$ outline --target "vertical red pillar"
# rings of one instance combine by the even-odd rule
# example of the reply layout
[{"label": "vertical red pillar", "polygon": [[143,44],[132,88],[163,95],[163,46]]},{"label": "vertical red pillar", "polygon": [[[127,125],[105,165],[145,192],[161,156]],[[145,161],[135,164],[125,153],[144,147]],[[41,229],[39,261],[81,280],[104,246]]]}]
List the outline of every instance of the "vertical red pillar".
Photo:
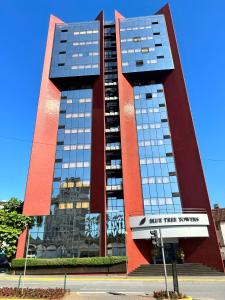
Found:
[{"label": "vertical red pillar", "polygon": [[[43,215],[48,215],[50,210],[52,186],[52,182],[54,169],[56,146],[60,99],[60,92],[50,80],[49,75],[55,28],[55,23],[63,23],[61,20],[51,15],[50,20],[47,41],[43,70],[37,113],[34,135],[31,154],[24,203],[23,213],[28,216]],[[24,256],[24,250],[26,237],[26,233],[24,232],[19,239],[18,244],[16,257],[19,258]]]},{"label": "vertical red pillar", "polygon": [[122,73],[121,53],[120,46],[120,37],[119,20],[125,18],[117,12],[115,13],[116,44],[117,50],[118,85],[119,95],[120,124],[121,142],[122,166],[123,174],[123,181],[124,203],[125,215],[126,237],[126,251],[128,258],[128,272],[130,272],[141,264],[148,263],[150,252],[150,242],[146,240],[133,240],[129,222],[130,215],[136,213],[143,216],[143,207],[142,192],[139,159],[137,139],[136,121],[135,117],[133,88],[132,86]]},{"label": "vertical red pillar", "polygon": [[105,141],[105,117],[104,115],[105,109],[104,92],[105,94],[104,83],[104,15],[102,11],[96,19],[100,21],[100,75],[96,80],[93,87],[93,102],[92,125],[92,146],[91,169],[91,213],[101,213],[101,255],[104,256],[106,255],[106,174]]},{"label": "vertical red pillar", "polygon": [[199,152],[196,138],[190,109],[186,89],[178,50],[170,11],[168,4],[157,13],[165,16],[170,43],[175,69],[170,72],[164,80],[164,87],[171,133],[178,179],[183,208],[195,209],[197,208],[206,209],[209,219],[210,224],[208,228],[209,230],[209,238],[184,239],[180,241],[186,255],[186,261],[191,262],[202,263],[216,268],[223,271],[224,269],[216,234],[215,228],[212,216],[211,208],[206,185]]}]

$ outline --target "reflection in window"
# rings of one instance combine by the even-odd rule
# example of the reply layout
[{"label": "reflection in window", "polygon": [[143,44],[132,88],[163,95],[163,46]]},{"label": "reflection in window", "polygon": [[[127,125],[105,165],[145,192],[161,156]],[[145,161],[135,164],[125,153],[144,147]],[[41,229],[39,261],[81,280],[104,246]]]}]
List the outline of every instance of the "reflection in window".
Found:
[{"label": "reflection in window", "polygon": [[[60,109],[61,113],[59,117],[59,123],[61,123],[58,130],[57,141],[56,157],[54,169],[54,177],[52,191],[51,213],[49,216],[36,218],[35,226],[31,229],[30,254],[34,257],[50,258],[57,257],[77,257],[100,256],[100,218],[99,214],[90,214],[90,170],[91,148],[91,121],[90,123],[92,108],[91,103],[93,90],[89,89],[76,90],[62,91]],[[65,118],[69,114],[79,116],[72,121],[72,118]]]},{"label": "reflection in window", "polygon": [[[170,44],[168,36],[166,23],[163,15],[156,16],[150,16],[135,18],[128,18],[120,20],[120,33],[121,51],[122,55],[121,59],[122,65],[122,69],[123,73],[143,72],[147,71],[168,70],[174,68],[172,54],[171,56]],[[143,63],[141,64],[137,63],[137,61],[142,60],[143,58]],[[124,64],[124,62],[129,62],[129,64]]]},{"label": "reflection in window", "polygon": [[[63,214],[59,214],[47,216],[35,217],[35,222],[33,227],[30,231],[30,235],[28,257],[39,258],[52,258],[75,257],[91,257],[100,255],[100,215],[87,213],[85,214],[81,214],[75,209],[74,213],[69,215]],[[62,211],[64,209],[62,204]]]},{"label": "reflection in window", "polygon": [[140,166],[142,182],[142,190],[145,213],[147,214],[168,213],[180,212],[182,208],[177,179],[170,135],[170,131],[167,114],[165,98],[162,84],[151,84],[153,85],[139,86],[134,86],[136,121],[137,131],[139,150]]}]

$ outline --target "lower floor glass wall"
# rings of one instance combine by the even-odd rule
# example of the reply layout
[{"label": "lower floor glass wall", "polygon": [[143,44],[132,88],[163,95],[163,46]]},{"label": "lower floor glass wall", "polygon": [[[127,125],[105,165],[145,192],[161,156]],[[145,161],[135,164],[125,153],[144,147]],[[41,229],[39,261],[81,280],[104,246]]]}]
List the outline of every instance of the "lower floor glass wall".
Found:
[{"label": "lower floor glass wall", "polygon": [[37,258],[60,258],[93,257],[100,256],[100,214],[91,214],[84,212],[79,212],[74,211],[69,214],[61,214],[45,216],[35,217],[35,222],[33,227],[29,232],[29,244],[28,257]]}]

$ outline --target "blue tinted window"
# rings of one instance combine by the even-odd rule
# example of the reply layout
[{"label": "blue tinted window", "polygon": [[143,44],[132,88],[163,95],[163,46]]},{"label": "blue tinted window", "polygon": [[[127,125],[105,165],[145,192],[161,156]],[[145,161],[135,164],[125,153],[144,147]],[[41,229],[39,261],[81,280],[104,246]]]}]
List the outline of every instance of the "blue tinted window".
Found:
[{"label": "blue tinted window", "polygon": [[146,71],[166,70],[174,68],[168,36],[167,31],[165,19],[163,15],[159,15],[155,16],[152,16],[136,18],[120,19],[120,38],[122,58],[122,67],[123,73],[141,72]]},{"label": "blue tinted window", "polygon": [[54,42],[52,54],[51,68],[50,73],[50,78],[70,77],[81,76],[100,75],[99,56],[99,42],[100,38],[99,27],[99,21],[93,21],[91,22],[76,23],[66,24],[56,24]]},{"label": "blue tinted window", "polygon": [[135,110],[139,151],[140,166],[142,183],[142,189],[145,213],[164,213],[181,212],[181,201],[179,195],[179,190],[177,180],[176,171],[171,142],[170,131],[166,109],[166,103],[162,84],[151,84],[153,85],[137,86],[134,87],[135,106]]}]

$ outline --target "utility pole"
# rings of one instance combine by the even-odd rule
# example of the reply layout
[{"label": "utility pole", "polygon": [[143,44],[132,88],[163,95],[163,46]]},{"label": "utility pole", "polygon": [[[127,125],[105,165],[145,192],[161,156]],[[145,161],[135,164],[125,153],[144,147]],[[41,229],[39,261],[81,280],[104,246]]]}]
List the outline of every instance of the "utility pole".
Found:
[{"label": "utility pole", "polygon": [[163,263],[164,268],[165,284],[166,288],[166,292],[168,299],[170,299],[168,290],[167,275],[166,265],[165,258],[164,246],[162,234],[161,230],[159,227],[160,239],[162,253]]},{"label": "utility pole", "polygon": [[27,243],[26,254],[24,268],[23,278],[22,289],[22,293],[23,295],[24,286],[24,282],[26,274],[27,261],[28,255],[29,246],[30,240],[30,233],[28,228],[28,238]]},{"label": "utility pole", "polygon": [[[158,247],[161,247],[163,261],[164,272],[165,282],[166,292],[168,299],[170,299],[168,290],[167,275],[166,265],[165,258],[164,246],[162,233],[160,227],[159,230],[159,238],[158,235],[158,231],[156,230],[150,230],[151,240],[152,240],[152,244]],[[160,245],[161,243],[161,246]]]}]

